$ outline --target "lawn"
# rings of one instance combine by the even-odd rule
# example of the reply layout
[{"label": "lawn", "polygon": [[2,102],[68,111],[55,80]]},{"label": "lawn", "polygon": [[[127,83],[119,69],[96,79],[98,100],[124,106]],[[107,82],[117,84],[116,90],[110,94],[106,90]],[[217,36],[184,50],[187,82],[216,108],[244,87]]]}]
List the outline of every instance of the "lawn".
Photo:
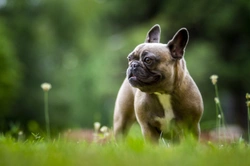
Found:
[{"label": "lawn", "polygon": [[126,165],[130,166],[135,165],[135,166],[144,165],[142,166],[151,165],[155,166],[162,165],[198,166],[214,166],[218,165],[222,166],[227,165],[237,166],[250,165],[250,149],[248,145],[242,141],[232,143],[218,144],[210,142],[199,143],[195,143],[192,141],[186,141],[178,145],[172,145],[168,146],[162,141],[160,141],[159,145],[154,145],[146,144],[138,132],[139,130],[135,129],[127,138],[124,142],[118,144],[113,141],[109,141],[103,144],[97,143],[91,143],[84,141],[72,141],[61,138],[56,139],[52,141],[40,140],[34,140],[18,141],[10,137],[0,136],[0,165],[3,166],[51,166],[59,165],[61,166],[66,165],[75,166],[84,165],[89,166],[96,165],[119,166]]},{"label": "lawn", "polygon": [[[216,124],[218,128],[218,140],[210,140],[204,139],[198,143],[191,139],[186,139],[177,145],[169,144],[164,140],[160,139],[159,144],[155,145],[144,142],[139,126],[134,126],[126,139],[118,143],[113,140],[110,136],[107,127],[99,129],[101,124],[95,123],[94,126],[95,132],[88,130],[84,131],[88,134],[88,139],[83,139],[79,137],[79,133],[72,134],[73,132],[66,136],[64,134],[55,138],[50,139],[49,123],[46,120],[47,126],[47,138],[43,138],[37,134],[32,133],[34,138],[19,139],[9,135],[0,135],[0,166],[62,166],[66,165],[73,166],[93,166],[97,165],[118,166],[148,166],[159,166],[163,165],[178,166],[250,166],[250,146],[248,142],[239,137],[230,141],[221,139],[220,135],[223,134],[223,127],[225,127],[224,117],[222,109],[220,105],[216,82],[214,82],[216,95],[215,100],[217,117]],[[250,94],[246,94],[249,121],[248,126],[248,141],[250,136]],[[105,141],[101,141],[106,135],[107,137]],[[46,103],[47,99],[45,97],[45,108],[47,108]],[[49,111],[45,109],[45,113]],[[230,133],[235,135],[235,132]]]},{"label": "lawn", "polygon": [[[186,139],[177,145],[169,144],[164,140],[160,139],[159,144],[155,145],[144,142],[139,126],[134,125],[126,139],[118,143],[111,138],[107,127],[99,129],[101,124],[97,123],[94,124],[94,131],[90,130],[84,130],[80,132],[88,133],[88,139],[79,138],[79,132],[75,132],[63,134],[55,138],[50,139],[49,121],[47,117],[46,125],[47,136],[44,138],[38,134],[32,133],[33,137],[19,139],[10,135],[0,134],[0,166],[55,166],[59,165],[80,166],[84,165],[89,166],[101,165],[114,166],[138,166],[142,165],[159,166],[163,165],[178,166],[218,166],[250,166],[250,146],[248,142],[239,137],[230,141],[219,138],[218,140],[210,140],[204,139],[198,143],[191,139]],[[215,86],[216,97],[215,98],[217,118],[216,122],[218,136],[223,135],[223,127],[225,127],[223,112],[219,101],[218,90],[215,82],[212,81]],[[249,122],[250,122],[250,94],[246,95],[248,110]],[[47,99],[45,97],[45,108],[47,108],[46,103]],[[107,136],[106,141],[102,141],[105,136]],[[250,131],[248,131],[248,140],[250,135]],[[248,128],[250,128],[250,123],[248,124]],[[49,111],[45,109],[45,113]],[[20,132],[15,134],[20,135]],[[235,135],[235,132],[230,133]]]}]

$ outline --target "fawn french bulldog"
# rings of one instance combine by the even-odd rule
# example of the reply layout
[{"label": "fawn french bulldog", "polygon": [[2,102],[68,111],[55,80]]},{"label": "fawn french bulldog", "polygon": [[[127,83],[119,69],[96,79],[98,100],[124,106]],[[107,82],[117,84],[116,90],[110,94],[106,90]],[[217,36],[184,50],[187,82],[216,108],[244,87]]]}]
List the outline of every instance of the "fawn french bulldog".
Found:
[{"label": "fawn french bulldog", "polygon": [[138,45],[128,56],[128,61],[127,76],[120,89],[116,100],[114,114],[114,134],[117,139],[126,135],[129,129],[134,122],[137,121],[141,127],[142,133],[145,139],[156,143],[161,136],[171,140],[178,141],[189,133],[199,140],[200,128],[199,124],[203,111],[203,103],[201,95],[198,88],[189,73],[186,67],[186,63],[183,56],[189,39],[189,34],[186,28],[181,28],[167,44],[160,43],[160,34],[161,30],[159,25],[155,25],[148,32],[144,43]]}]

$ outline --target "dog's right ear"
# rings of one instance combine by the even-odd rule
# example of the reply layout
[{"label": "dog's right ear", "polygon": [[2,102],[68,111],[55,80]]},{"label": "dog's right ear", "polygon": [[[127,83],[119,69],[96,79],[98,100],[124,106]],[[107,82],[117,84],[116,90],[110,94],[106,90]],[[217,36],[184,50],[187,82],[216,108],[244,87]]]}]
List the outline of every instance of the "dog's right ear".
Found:
[{"label": "dog's right ear", "polygon": [[145,43],[159,43],[160,41],[160,36],[161,30],[159,25],[157,24],[153,26],[148,32],[146,38]]}]

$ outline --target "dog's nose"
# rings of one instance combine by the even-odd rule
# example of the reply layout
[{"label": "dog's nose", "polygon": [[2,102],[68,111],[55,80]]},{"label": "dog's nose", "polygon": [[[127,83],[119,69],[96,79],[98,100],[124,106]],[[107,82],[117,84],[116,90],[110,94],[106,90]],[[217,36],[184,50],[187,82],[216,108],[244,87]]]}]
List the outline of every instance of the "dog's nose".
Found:
[{"label": "dog's nose", "polygon": [[135,69],[140,65],[136,62],[132,62],[130,65],[130,67],[133,69]]}]

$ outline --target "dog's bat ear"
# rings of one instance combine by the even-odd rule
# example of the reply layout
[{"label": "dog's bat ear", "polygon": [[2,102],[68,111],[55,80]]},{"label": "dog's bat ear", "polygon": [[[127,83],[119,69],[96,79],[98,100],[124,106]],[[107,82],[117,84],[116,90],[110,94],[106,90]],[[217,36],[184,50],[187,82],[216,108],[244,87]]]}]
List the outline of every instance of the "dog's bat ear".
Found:
[{"label": "dog's bat ear", "polygon": [[148,32],[146,38],[145,43],[159,43],[160,41],[160,36],[161,30],[159,25],[157,24],[153,26]]},{"label": "dog's bat ear", "polygon": [[181,28],[168,43],[167,45],[170,51],[173,58],[177,59],[181,59],[183,57],[185,50],[185,48],[188,42],[189,38],[189,34],[187,29],[185,28]]}]

